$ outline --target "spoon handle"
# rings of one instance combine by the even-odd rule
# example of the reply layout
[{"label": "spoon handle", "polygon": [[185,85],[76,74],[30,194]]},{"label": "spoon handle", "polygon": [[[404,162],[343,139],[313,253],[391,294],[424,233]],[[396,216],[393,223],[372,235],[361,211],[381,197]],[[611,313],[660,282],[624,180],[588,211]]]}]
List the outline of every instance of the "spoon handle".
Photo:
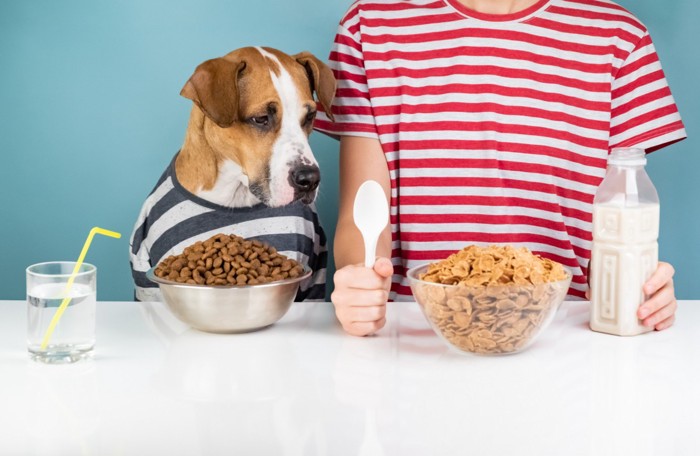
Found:
[{"label": "spoon handle", "polygon": [[372,236],[364,236],[365,258],[365,267],[372,268],[375,262],[376,256],[376,250],[378,239]]}]

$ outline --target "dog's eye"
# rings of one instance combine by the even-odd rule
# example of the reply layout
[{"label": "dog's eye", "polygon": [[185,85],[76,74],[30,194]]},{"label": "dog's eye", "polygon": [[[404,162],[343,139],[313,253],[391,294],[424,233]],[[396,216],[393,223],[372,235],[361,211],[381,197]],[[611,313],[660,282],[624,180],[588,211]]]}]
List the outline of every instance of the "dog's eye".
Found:
[{"label": "dog's eye", "polygon": [[313,112],[309,112],[305,117],[305,124],[309,124],[313,122],[316,116],[316,112],[314,110]]},{"label": "dog's eye", "polygon": [[269,123],[269,116],[258,116],[250,118],[250,122],[257,126],[259,126],[263,127],[268,125]]}]

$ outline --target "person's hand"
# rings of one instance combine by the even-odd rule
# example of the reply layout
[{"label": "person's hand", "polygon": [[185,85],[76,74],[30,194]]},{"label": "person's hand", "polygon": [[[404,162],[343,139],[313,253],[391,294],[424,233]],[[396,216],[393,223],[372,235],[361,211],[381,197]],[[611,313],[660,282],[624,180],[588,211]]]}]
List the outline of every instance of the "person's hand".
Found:
[{"label": "person's hand", "polygon": [[331,299],[335,307],[337,317],[346,332],[356,336],[364,336],[372,334],[383,327],[386,321],[386,304],[388,299],[393,271],[393,267],[390,260],[386,258],[378,258],[372,269],[359,265],[350,265],[337,270],[334,276],[334,289]]},{"label": "person's hand", "polygon": [[662,330],[671,326],[675,320],[675,313],[677,309],[677,302],[675,297],[673,281],[674,269],[669,263],[659,262],[657,269],[647,281],[644,285],[643,290],[645,294],[650,297],[638,309],[638,316],[644,326],[651,327],[657,330]]}]

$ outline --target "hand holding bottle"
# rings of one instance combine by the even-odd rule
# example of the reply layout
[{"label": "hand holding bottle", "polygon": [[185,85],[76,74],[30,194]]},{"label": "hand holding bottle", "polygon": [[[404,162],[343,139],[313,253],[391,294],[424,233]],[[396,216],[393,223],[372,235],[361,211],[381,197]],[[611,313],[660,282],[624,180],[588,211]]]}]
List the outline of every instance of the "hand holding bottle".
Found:
[{"label": "hand holding bottle", "polygon": [[591,302],[590,328],[596,331],[623,336],[631,336],[651,331],[655,325],[671,317],[675,309],[671,307],[674,300],[672,284],[673,269],[668,266],[658,266],[658,242],[660,207],[658,195],[654,186],[645,170],[646,158],[644,150],[635,148],[616,148],[609,155],[607,172],[596,193],[593,203],[593,238],[590,268]]},{"label": "hand holding bottle", "polygon": [[643,325],[648,327],[652,327],[657,330],[662,330],[671,326],[675,320],[675,313],[677,309],[677,303],[674,290],[673,278],[675,271],[671,264],[663,262],[659,262],[658,267],[644,285],[643,291],[649,297],[639,308],[637,314]]}]

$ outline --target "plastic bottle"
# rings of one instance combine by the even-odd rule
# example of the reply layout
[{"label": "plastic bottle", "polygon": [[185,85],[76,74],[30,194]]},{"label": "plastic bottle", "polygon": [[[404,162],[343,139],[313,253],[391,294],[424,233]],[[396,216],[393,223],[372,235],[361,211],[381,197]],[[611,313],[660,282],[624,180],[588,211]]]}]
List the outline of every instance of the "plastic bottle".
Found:
[{"label": "plastic bottle", "polygon": [[658,241],[660,205],[657,192],[645,169],[646,159],[644,150],[633,148],[614,148],[609,157],[607,172],[594,197],[593,212],[593,245],[590,269],[591,303],[590,326],[592,330],[622,336],[638,335],[653,329],[642,325],[637,316],[638,307],[647,299],[642,289],[645,282],[658,267]]}]

